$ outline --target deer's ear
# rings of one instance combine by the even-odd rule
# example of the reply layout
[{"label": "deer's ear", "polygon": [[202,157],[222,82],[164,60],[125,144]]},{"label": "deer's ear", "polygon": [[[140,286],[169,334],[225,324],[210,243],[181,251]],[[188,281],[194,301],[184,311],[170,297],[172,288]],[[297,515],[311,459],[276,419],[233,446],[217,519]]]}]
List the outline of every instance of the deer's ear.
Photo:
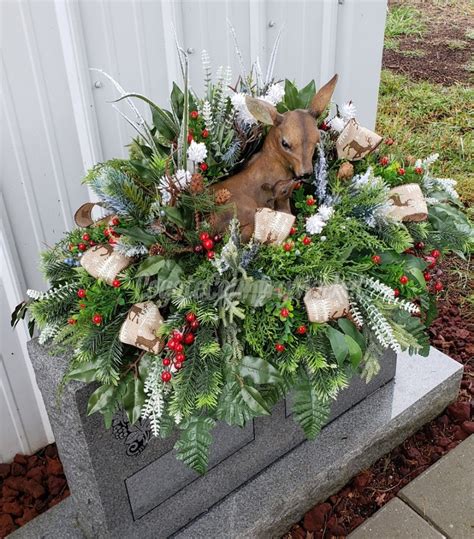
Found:
[{"label": "deer's ear", "polygon": [[246,96],[246,104],[249,111],[255,119],[267,125],[277,125],[281,122],[283,117],[277,110],[274,106],[267,102],[263,100],[251,97],[252,96]]},{"label": "deer's ear", "polygon": [[335,74],[332,79],[323,86],[313,97],[309,107],[309,111],[313,117],[318,118],[321,113],[325,110],[328,105],[330,101],[336,85],[339,75]]}]

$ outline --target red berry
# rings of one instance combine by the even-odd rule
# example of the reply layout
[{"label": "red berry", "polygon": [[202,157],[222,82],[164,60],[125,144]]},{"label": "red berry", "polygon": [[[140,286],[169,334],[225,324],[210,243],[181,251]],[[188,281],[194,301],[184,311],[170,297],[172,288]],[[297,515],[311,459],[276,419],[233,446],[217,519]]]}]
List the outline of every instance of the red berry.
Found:
[{"label": "red berry", "polygon": [[175,362],[175,368],[178,370],[180,370],[182,367],[183,366],[181,362]]},{"label": "red berry", "polygon": [[188,323],[191,323],[195,321],[196,319],[197,318],[195,313],[191,312],[190,312],[186,314],[185,318]]},{"label": "red berry", "polygon": [[222,235],[218,234],[216,234],[213,238],[214,242],[218,243],[218,242],[222,241]]},{"label": "red berry", "polygon": [[114,226],[119,226],[120,224],[120,219],[117,217],[113,217],[111,221],[111,224]]},{"label": "red berry", "polygon": [[187,345],[189,345],[193,343],[195,339],[194,335],[190,333],[187,333],[184,337],[184,343]]},{"label": "red berry", "polygon": [[199,115],[198,111],[191,111],[190,115],[192,119],[197,119]]},{"label": "red berry", "polygon": [[94,241],[92,239],[90,242],[90,246],[94,246],[98,244]]},{"label": "red berry", "polygon": [[108,237],[111,234],[111,230],[109,228],[105,228],[103,232],[104,236]]},{"label": "red berry", "polygon": [[79,298],[83,298],[86,297],[86,293],[87,294],[86,290],[81,288],[77,291],[77,295]]},{"label": "red berry", "polygon": [[85,251],[87,249],[87,245],[84,243],[79,243],[78,245],[78,249],[81,251]]},{"label": "red berry", "polygon": [[117,243],[115,239],[115,238],[110,237],[108,240],[108,243],[111,245],[115,245]]},{"label": "red berry", "polygon": [[379,264],[380,264],[382,260],[380,255],[373,255],[372,258],[371,257],[373,263],[378,265]]},{"label": "red berry", "polygon": [[402,285],[406,285],[409,281],[408,277],[404,275],[402,275],[399,280],[399,281]]},{"label": "red berry", "polygon": [[207,138],[209,135],[209,131],[206,129],[204,129],[201,134],[203,138]]},{"label": "red berry", "polygon": [[440,257],[441,256],[441,252],[437,249],[435,249],[431,251],[431,256],[435,258],[436,259]]},{"label": "red berry", "polygon": [[416,167],[414,170],[416,174],[420,174],[419,175],[423,174],[423,168],[421,167]]},{"label": "red berry", "polygon": [[97,325],[100,325],[102,323],[103,319],[103,317],[99,314],[94,314],[94,316],[92,318],[93,323]]},{"label": "red berry", "polygon": [[385,140],[385,144],[389,146],[394,144],[394,140],[392,138],[388,138]]},{"label": "red berry", "polygon": [[207,258],[210,260],[214,258],[215,254],[215,252],[211,250],[207,252]]},{"label": "red berry", "polygon": [[292,244],[287,242],[283,244],[283,249],[287,252],[291,251],[292,248]]},{"label": "red berry", "polygon": [[311,206],[312,206],[316,203],[315,199],[311,196],[306,199],[306,205]]},{"label": "red berry", "polygon": [[68,320],[68,324],[73,325],[77,323],[77,320],[73,318],[69,318]]},{"label": "red berry", "polygon": [[401,167],[398,170],[398,174],[401,175],[405,175],[405,169]]},{"label": "red berry", "polygon": [[121,281],[117,279],[115,279],[114,281],[113,279],[112,285],[113,287],[118,288],[121,286]]},{"label": "red berry", "polygon": [[425,281],[430,281],[432,277],[430,273],[426,272],[423,273]]},{"label": "red berry", "polygon": [[204,248],[208,251],[212,250],[212,249],[214,246],[214,241],[211,239],[207,239],[202,243]]},{"label": "red berry", "polygon": [[168,371],[163,371],[161,375],[161,378],[163,382],[168,382],[170,381],[172,376],[170,372]]},{"label": "red berry", "polygon": [[394,295],[394,297],[398,297],[400,294],[400,293],[399,289],[395,288],[393,291]]},{"label": "red berry", "polygon": [[194,252],[196,253],[200,253],[204,250],[203,249],[202,245],[196,245],[194,248]]},{"label": "red berry", "polygon": [[171,364],[171,360],[168,358],[164,358],[162,362],[163,366],[169,366]]},{"label": "red berry", "polygon": [[181,363],[185,361],[186,357],[184,353],[177,353],[176,356],[176,361]]},{"label": "red berry", "polygon": [[297,233],[297,229],[295,227],[291,227],[290,230],[290,235],[293,235]]},{"label": "red berry", "polygon": [[179,343],[176,343],[175,347],[175,351],[178,353],[183,351],[184,349],[184,348],[183,344],[182,344],[178,342]]},{"label": "red berry", "polygon": [[174,340],[178,343],[179,343],[183,342],[184,338],[183,334],[180,332],[176,330],[175,330],[172,335]]},{"label": "red berry", "polygon": [[87,307],[86,306],[84,303],[80,303],[79,306],[82,310],[83,309]]},{"label": "red berry", "polygon": [[190,326],[193,331],[195,331],[199,328],[200,324],[198,320],[193,320],[195,321],[191,322]]},{"label": "red berry", "polygon": [[90,235],[86,233],[85,232],[82,236],[82,239],[85,241],[90,241]]},{"label": "red berry", "polygon": [[435,258],[432,256],[427,256],[423,258],[428,262],[428,269],[432,269],[435,267],[436,263],[436,258]]},{"label": "red berry", "polygon": [[173,339],[170,339],[167,344],[167,347],[171,350],[176,350],[176,347],[178,343]]},{"label": "red berry", "polygon": [[190,144],[193,140],[193,136],[192,134],[188,134],[187,139],[188,144]]},{"label": "red berry", "polygon": [[199,238],[201,242],[203,242],[209,239],[210,237],[208,233],[206,232],[202,232],[199,234]]},{"label": "red berry", "polygon": [[425,246],[424,242],[420,241],[415,244],[415,248],[419,250],[423,250],[425,247]]},{"label": "red berry", "polygon": [[306,326],[304,325],[302,325],[298,327],[296,331],[298,333],[296,334],[302,335],[306,334],[307,330]]},{"label": "red berry", "polygon": [[388,157],[384,156],[381,159],[380,157],[379,164],[382,166],[387,166],[389,162],[389,161]]},{"label": "red berry", "polygon": [[310,238],[306,236],[305,236],[302,241],[305,246],[306,244],[306,246],[311,244],[312,242],[311,238]]},{"label": "red berry", "polygon": [[280,314],[283,318],[287,318],[289,315],[290,314],[288,309],[287,308],[283,308],[280,310]]},{"label": "red berry", "polygon": [[200,163],[199,167],[203,172],[207,171],[208,167],[208,165],[204,162],[202,163]]},{"label": "red berry", "polygon": [[437,281],[434,286],[435,291],[438,292],[442,291],[444,288],[444,287],[441,281]]},{"label": "red berry", "polygon": [[296,189],[296,190],[301,188],[303,184],[303,182],[301,181],[296,181],[294,185],[294,189]]},{"label": "red berry", "polygon": [[275,350],[280,353],[284,351],[285,351],[285,346],[283,344],[279,343],[278,342],[275,346]]},{"label": "red berry", "polygon": [[328,131],[330,128],[328,124],[324,121],[319,125],[319,129],[323,131]]}]

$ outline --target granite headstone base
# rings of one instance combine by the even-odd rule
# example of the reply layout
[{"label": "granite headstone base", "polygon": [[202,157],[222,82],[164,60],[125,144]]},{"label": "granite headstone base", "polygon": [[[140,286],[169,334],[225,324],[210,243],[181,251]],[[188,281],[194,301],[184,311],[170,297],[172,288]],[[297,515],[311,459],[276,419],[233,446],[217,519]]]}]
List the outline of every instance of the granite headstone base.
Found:
[{"label": "granite headstone base", "polygon": [[[400,442],[428,420],[435,416],[456,397],[462,373],[462,366],[432,348],[429,358],[398,356],[396,380],[386,384],[326,426],[315,441],[303,441],[296,428],[294,443],[285,442],[294,449],[276,456],[283,449],[278,439],[291,424],[271,429],[254,424],[252,437],[244,428],[237,440],[218,445],[224,455],[234,447],[234,452],[213,466],[208,476],[191,478],[186,486],[182,487],[183,475],[176,476],[178,491],[170,497],[176,502],[163,501],[162,486],[169,494],[172,490],[167,473],[158,461],[170,453],[152,441],[134,463],[133,458],[123,456],[124,447],[91,418],[84,418],[80,405],[83,401],[82,388],[79,383],[64,396],[62,412],[55,405],[55,394],[52,381],[60,378],[64,360],[45,357],[45,351],[33,341],[30,351],[49,410],[59,449],[71,487],[72,496],[14,533],[14,538],[82,538],[86,537],[159,538],[171,536],[182,539],[193,539],[221,537],[230,539],[279,537],[313,505],[333,493],[350,478]],[[260,461],[259,451],[247,452],[266,432],[268,447],[260,450],[276,459],[259,473],[245,480],[245,474],[253,473],[252,464],[238,458]],[[292,420],[283,406],[274,412],[278,423]],[[180,503],[189,503],[195,516],[185,518],[180,510]],[[167,507],[170,514],[166,519],[161,507]],[[122,512],[114,515],[110,514],[111,506]],[[222,438],[229,435],[225,429],[220,432]],[[230,485],[231,489],[226,496],[221,494]],[[48,389],[43,388],[47,379],[49,384]]]},{"label": "granite headstone base", "polygon": [[[65,372],[68,362],[66,357],[51,357],[46,348],[31,340],[29,350],[39,386],[44,398],[74,502],[79,512],[79,521],[95,537],[108,534],[124,537],[142,536],[143,522],[153,520],[156,524],[155,537],[167,537],[174,533],[305,440],[303,433],[293,420],[287,401],[278,402],[270,416],[253,420],[243,428],[231,427],[220,421],[214,429],[208,472],[202,477],[176,459],[174,450],[175,436],[164,440],[152,438],[146,424],[128,425],[124,417],[117,416],[110,431],[105,430],[101,414],[86,416],[87,402],[95,387],[77,382],[66,385],[58,402],[57,385]],[[381,360],[381,371],[369,384],[355,377],[334,403],[330,418],[330,422],[394,378],[397,356],[388,350]]]}]

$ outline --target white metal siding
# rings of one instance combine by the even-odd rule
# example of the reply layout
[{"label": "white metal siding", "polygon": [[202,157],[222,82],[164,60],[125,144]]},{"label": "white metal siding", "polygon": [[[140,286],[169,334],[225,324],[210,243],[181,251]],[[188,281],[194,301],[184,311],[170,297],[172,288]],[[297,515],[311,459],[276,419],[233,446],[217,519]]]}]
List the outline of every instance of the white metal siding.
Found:
[{"label": "white metal siding", "polygon": [[339,102],[353,98],[357,106],[361,122],[369,127],[374,126],[379,78],[386,4],[385,0],[185,0],[168,1],[44,0],[0,1],[1,41],[1,190],[4,202],[1,231],[2,245],[1,259],[2,350],[0,366],[0,461],[12,457],[15,451],[33,451],[51,439],[51,434],[25,350],[26,334],[23,327],[13,335],[8,327],[8,312],[21,297],[24,287],[42,289],[47,288],[38,271],[38,252],[59,239],[65,229],[71,228],[73,212],[89,195],[79,183],[84,171],[97,161],[125,155],[132,131],[107,103],[117,95],[104,78],[87,68],[98,67],[111,74],[128,90],[143,93],[166,107],[173,79],[181,82],[171,24],[175,27],[179,42],[190,51],[191,84],[198,92],[202,86],[201,49],[208,50],[214,67],[231,65],[236,75],[239,71],[233,43],[226,24],[227,19],[233,23],[246,64],[258,56],[264,71],[277,33],[283,29],[275,76],[291,78],[301,85],[315,78],[318,85],[339,71],[340,79],[334,99]]}]

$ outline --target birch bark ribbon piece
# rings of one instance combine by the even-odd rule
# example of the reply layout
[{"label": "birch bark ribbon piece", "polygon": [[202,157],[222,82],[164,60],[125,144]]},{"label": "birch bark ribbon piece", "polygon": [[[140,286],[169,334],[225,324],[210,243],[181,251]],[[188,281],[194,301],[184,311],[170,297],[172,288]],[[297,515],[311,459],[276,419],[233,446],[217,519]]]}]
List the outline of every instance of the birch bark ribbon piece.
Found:
[{"label": "birch bark ribbon piece", "polygon": [[132,306],[127,315],[127,317],[120,330],[119,338],[122,343],[129,344],[154,354],[158,354],[163,346],[162,340],[156,336],[156,332],[164,322],[163,318],[158,308],[152,301],[139,303]]},{"label": "birch bark ribbon piece", "polygon": [[349,311],[349,299],[346,285],[336,284],[309,289],[305,295],[304,301],[309,321],[312,322],[323,323],[334,319],[343,317],[347,315]]},{"label": "birch bark ribbon piece", "polygon": [[263,243],[280,245],[288,236],[295,221],[295,216],[284,212],[275,211],[268,208],[257,208],[255,216],[255,227],[254,236],[256,240]]},{"label": "birch bark ribbon piece", "polygon": [[428,215],[428,210],[427,205],[420,187],[418,184],[406,184],[392,188],[389,192],[389,198],[392,200],[393,204],[387,215],[397,221],[406,221],[419,222],[427,219]]},{"label": "birch bark ribbon piece", "polygon": [[111,286],[118,274],[131,264],[133,259],[119,253],[113,249],[112,245],[106,244],[101,244],[91,248],[84,253],[80,260],[82,266],[91,276],[102,280]]},{"label": "birch bark ribbon piece", "polygon": [[366,128],[361,126],[352,118],[346,125],[336,141],[336,146],[338,158],[353,161],[362,159],[375,150],[382,141],[382,137],[376,133]]}]

